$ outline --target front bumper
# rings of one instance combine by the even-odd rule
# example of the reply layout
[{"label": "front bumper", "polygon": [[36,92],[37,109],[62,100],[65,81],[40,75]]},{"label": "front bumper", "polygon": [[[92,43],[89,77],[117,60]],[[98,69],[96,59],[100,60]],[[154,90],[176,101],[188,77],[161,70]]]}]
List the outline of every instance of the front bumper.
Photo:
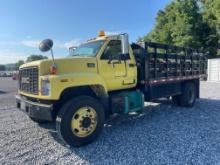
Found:
[{"label": "front bumper", "polygon": [[53,108],[53,104],[47,105],[49,104],[44,104],[36,102],[31,101],[26,99],[25,97],[21,97],[21,95],[16,95],[16,98],[17,108],[22,111],[26,113],[29,117],[40,120],[47,121],[53,121],[53,112],[52,114]]}]

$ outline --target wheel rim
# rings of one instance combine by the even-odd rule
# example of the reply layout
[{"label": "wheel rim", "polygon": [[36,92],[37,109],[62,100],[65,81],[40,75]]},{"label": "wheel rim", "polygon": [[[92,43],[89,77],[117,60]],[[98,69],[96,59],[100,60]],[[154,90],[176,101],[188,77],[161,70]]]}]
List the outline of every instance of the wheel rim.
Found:
[{"label": "wheel rim", "polygon": [[83,107],[79,109],[78,109],[74,114],[72,118],[71,125],[72,133],[78,137],[86,137],[92,133],[96,129],[97,123],[97,114],[95,110],[91,107]]}]

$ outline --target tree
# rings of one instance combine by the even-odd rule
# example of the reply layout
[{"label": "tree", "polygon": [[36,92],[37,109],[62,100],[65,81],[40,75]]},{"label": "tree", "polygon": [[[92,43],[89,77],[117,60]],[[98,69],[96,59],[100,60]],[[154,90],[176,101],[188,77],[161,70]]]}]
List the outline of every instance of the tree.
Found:
[{"label": "tree", "polygon": [[6,70],[5,65],[0,65],[0,71],[5,71]]},{"label": "tree", "polygon": [[165,9],[165,11],[159,11],[157,17],[156,21],[156,25],[152,32],[150,33],[149,37],[153,40],[160,42],[171,44],[175,44],[179,46],[194,46],[198,45],[197,41],[195,36],[199,21],[197,20],[201,20],[201,18],[198,12],[199,9],[196,0],[178,0],[171,2]]},{"label": "tree", "polygon": [[201,0],[203,12],[204,18],[205,18],[207,22],[208,21],[211,26],[217,26],[217,27],[219,31],[220,25],[220,1],[218,0]]},{"label": "tree", "polygon": [[48,57],[40,55],[30,55],[29,58],[28,56],[26,61],[28,62],[40,60],[44,59],[48,59]]},{"label": "tree", "polygon": [[15,65],[15,69],[18,70],[21,65],[25,63],[24,62],[23,60],[19,60]]},{"label": "tree", "polygon": [[209,44],[211,44],[215,47],[213,48],[218,50],[217,54],[220,55],[220,51],[217,49],[220,49],[220,1],[218,0],[201,0],[203,14],[203,18],[206,23],[207,21],[207,23],[212,30],[212,33],[208,36],[207,37],[209,42],[211,41],[215,41]]},{"label": "tree", "polygon": [[[219,36],[218,33],[219,29],[218,28],[217,17],[219,13],[220,9],[220,5],[219,0],[174,0],[166,6],[164,10],[160,10],[157,15],[156,23],[152,31],[142,38],[145,41],[152,41],[162,43],[171,44],[179,46],[196,48],[201,49],[206,52],[209,52],[210,57],[215,57],[217,53],[218,49]],[[212,17],[215,18],[211,21],[205,17],[210,18],[210,16],[204,16],[210,11],[208,11],[211,7],[209,7],[211,1],[213,3],[212,7],[215,6],[214,8],[217,8]],[[219,8],[215,5],[219,3]]]}]

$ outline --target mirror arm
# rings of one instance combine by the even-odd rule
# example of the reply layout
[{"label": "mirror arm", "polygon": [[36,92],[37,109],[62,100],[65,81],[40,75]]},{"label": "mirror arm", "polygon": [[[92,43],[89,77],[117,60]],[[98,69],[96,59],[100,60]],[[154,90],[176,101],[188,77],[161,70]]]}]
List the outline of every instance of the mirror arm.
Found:
[{"label": "mirror arm", "polygon": [[52,57],[53,63],[55,66],[55,63],[53,51],[54,50],[50,49]]}]

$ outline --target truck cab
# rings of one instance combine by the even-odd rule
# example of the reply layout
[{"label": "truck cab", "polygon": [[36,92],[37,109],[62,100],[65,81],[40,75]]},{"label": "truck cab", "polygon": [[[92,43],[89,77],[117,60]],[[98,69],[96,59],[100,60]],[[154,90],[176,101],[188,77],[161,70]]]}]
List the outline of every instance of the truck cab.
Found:
[{"label": "truck cab", "polygon": [[[20,80],[19,93],[25,96],[33,97],[38,99],[49,100],[58,100],[61,96],[63,91],[67,88],[83,86],[96,86],[103,90],[102,92],[107,95],[109,90],[110,91],[135,87],[137,82],[137,69],[135,59],[132,50],[128,44],[126,45],[128,48],[127,52],[121,52],[124,50],[122,48],[125,41],[123,41],[121,36],[128,34],[124,34],[122,35],[110,36],[100,35],[96,38],[90,40],[82,44],[73,51],[71,51],[71,55],[66,58],[57,59],[53,60],[45,60],[32,62],[24,64],[20,68]],[[24,82],[29,78],[30,83]],[[35,73],[38,75],[33,75],[30,73]],[[37,84],[36,85],[31,84],[32,82]],[[36,78],[37,82],[33,79]],[[55,65],[53,67],[53,61]]]}]

